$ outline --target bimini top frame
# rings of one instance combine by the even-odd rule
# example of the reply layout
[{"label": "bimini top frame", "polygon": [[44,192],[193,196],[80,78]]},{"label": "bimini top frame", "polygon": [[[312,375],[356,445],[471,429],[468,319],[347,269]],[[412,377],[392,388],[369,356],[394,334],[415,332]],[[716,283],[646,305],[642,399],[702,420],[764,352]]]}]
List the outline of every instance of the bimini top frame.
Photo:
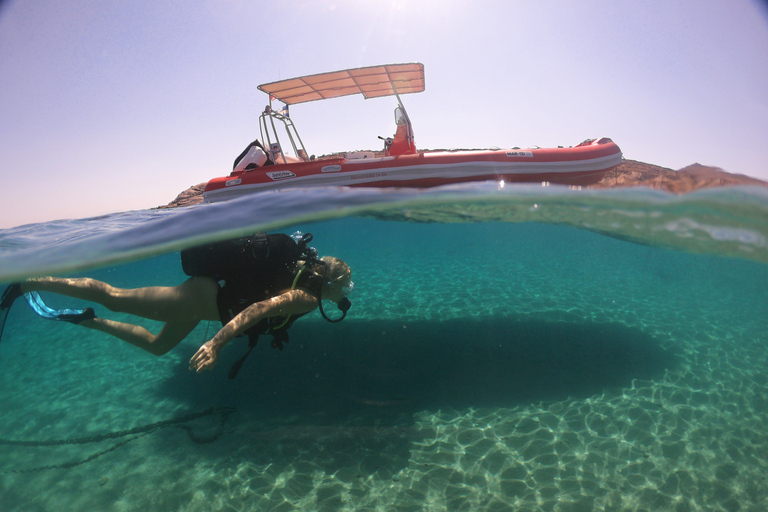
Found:
[{"label": "bimini top frame", "polygon": [[[268,94],[271,100],[260,117],[260,129],[262,140],[266,142],[275,163],[288,163],[282,152],[276,129],[275,121],[282,123],[295,154],[303,160],[307,160],[307,152],[289,116],[288,105],[358,94],[362,94],[366,99],[395,95],[404,118],[407,123],[408,138],[412,143],[413,137],[409,119],[400,99],[401,94],[422,92],[425,88],[423,63],[406,63],[364,67],[305,76],[259,85],[258,89]],[[280,100],[286,106],[278,111],[272,109],[272,99]]]}]

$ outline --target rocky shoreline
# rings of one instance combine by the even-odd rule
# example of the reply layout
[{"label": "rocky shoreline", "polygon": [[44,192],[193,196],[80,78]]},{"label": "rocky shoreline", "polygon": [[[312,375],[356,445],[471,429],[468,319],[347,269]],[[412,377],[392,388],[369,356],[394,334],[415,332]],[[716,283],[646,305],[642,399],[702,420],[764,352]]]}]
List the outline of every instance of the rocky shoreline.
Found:
[{"label": "rocky shoreline", "polygon": [[203,197],[202,193],[206,183],[200,183],[189,188],[182,192],[172,201],[166,205],[159,206],[152,209],[161,209],[183,207],[199,204],[203,202]]},{"label": "rocky shoreline", "polygon": [[768,183],[745,175],[729,173],[720,168],[707,166],[696,163],[678,170],[674,170],[642,162],[631,160],[624,160],[619,166],[605,175],[600,181],[590,188],[610,188],[640,186],[664,190],[676,194],[684,194],[706,188],[736,186],[763,186],[768,187]]},{"label": "rocky shoreline", "polygon": [[[747,185],[768,187],[768,183],[760,180],[743,175],[729,173],[720,168],[706,166],[696,163],[678,170],[670,169],[638,161],[625,159],[617,168],[609,172],[596,184],[589,188],[612,188],[640,186],[663,190],[676,194],[684,194],[706,188]],[[201,203],[203,199],[202,193],[206,183],[202,183],[193,186],[182,192],[173,201],[156,209],[183,207]]]}]

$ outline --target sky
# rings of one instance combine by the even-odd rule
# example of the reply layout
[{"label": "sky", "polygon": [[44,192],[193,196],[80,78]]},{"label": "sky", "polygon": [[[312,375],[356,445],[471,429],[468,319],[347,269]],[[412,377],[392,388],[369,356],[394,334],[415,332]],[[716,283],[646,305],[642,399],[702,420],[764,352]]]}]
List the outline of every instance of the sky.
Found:
[{"label": "sky", "polygon": [[[169,202],[188,187],[231,172],[233,159],[258,135],[258,117],[269,99],[256,86],[281,79],[355,67],[417,61],[425,65],[426,91],[402,97],[413,124],[416,144],[420,149],[574,145],[588,138],[609,136],[622,148],[625,157],[677,170],[696,162],[768,181],[768,6],[759,0],[534,1],[494,0],[285,0],[270,2],[238,0],[0,0],[0,228],[149,208]],[[290,113],[310,154],[381,148],[379,137],[393,135],[395,99],[354,96],[293,106]]]}]

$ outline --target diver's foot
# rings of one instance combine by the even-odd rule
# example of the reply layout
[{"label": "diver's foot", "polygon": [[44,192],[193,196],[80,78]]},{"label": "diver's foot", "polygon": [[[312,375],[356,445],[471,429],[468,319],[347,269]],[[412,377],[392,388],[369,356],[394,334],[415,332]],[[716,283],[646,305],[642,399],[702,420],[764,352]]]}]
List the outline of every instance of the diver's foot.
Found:
[{"label": "diver's foot", "polygon": [[57,315],[56,319],[59,320],[75,324],[79,324],[84,321],[88,320],[92,320],[96,318],[95,312],[93,308],[87,307],[79,313],[67,314],[61,314]]},{"label": "diver's foot", "polygon": [[11,307],[15,300],[23,294],[21,290],[20,283],[13,283],[6,288],[3,293],[0,302],[0,310],[7,310]]}]

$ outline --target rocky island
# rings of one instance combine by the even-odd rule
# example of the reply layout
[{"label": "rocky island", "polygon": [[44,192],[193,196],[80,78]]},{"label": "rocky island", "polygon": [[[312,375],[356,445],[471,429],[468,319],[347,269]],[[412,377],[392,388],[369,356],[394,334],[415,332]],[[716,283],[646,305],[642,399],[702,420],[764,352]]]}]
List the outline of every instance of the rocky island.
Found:
[{"label": "rocky island", "polygon": [[640,186],[664,190],[676,194],[683,194],[706,188],[734,186],[768,186],[768,183],[745,175],[729,173],[720,168],[707,166],[696,163],[678,170],[674,170],[642,162],[625,159],[617,168],[607,174],[596,184],[590,188],[608,188]]}]

